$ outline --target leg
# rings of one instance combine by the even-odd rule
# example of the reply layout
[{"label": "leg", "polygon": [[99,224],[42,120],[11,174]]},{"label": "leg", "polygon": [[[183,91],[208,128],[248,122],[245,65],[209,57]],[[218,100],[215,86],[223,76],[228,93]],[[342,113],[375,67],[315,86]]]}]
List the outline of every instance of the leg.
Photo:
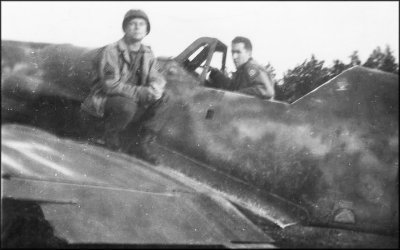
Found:
[{"label": "leg", "polygon": [[104,131],[104,122],[102,118],[95,117],[88,113],[83,110],[80,110],[78,115],[79,125],[78,127],[82,137],[91,141],[95,142],[100,139],[103,135]]},{"label": "leg", "polygon": [[[141,118],[141,123],[145,130],[150,131],[154,133],[158,133],[162,128],[165,123],[168,119],[169,114],[168,107],[170,107],[166,104],[168,100],[168,97],[165,93],[160,99],[150,104]],[[158,118],[156,119],[152,119],[156,117]]]},{"label": "leg", "polygon": [[120,137],[119,139],[120,134],[127,126],[131,122],[138,110],[138,106],[135,100],[119,96],[114,96],[108,98],[105,105],[105,131],[104,138],[107,146],[114,150],[121,148]]},{"label": "leg", "polygon": [[[139,139],[137,143],[131,146],[131,153],[133,153],[139,157],[157,166],[159,163],[158,157],[151,152],[150,145],[156,140],[156,135],[161,129],[164,124],[165,116],[164,119],[160,117],[162,113],[166,111],[165,107],[166,107],[165,103],[166,99],[163,97],[157,101],[152,103],[146,108],[140,107],[139,109],[143,115],[139,118],[138,123],[140,123],[138,133]],[[153,119],[155,115],[157,115],[157,119]],[[166,116],[165,112],[163,115]]]}]

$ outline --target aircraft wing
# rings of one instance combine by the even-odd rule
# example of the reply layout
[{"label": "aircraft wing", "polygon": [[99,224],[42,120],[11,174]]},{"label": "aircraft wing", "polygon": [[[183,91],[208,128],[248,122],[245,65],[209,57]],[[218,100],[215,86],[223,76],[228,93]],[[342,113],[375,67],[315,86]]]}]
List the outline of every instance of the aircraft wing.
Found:
[{"label": "aircraft wing", "polygon": [[56,246],[67,244],[86,246],[91,244],[176,245],[201,245],[205,246],[216,245],[228,247],[244,246],[273,247],[271,238],[265,234],[237,210],[235,206],[217,195],[197,188],[184,181],[178,173],[165,171],[129,156],[85,143],[57,137],[41,130],[32,127],[16,125],[2,125],[2,149],[1,153],[2,191],[2,247],[31,245]]}]

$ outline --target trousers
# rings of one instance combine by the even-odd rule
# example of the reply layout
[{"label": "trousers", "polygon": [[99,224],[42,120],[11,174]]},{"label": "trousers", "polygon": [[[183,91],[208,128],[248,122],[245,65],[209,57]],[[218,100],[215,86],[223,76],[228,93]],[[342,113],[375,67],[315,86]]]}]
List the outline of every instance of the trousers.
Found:
[{"label": "trousers", "polygon": [[[132,124],[136,125],[135,131],[139,139],[145,136],[142,134],[156,133],[157,131],[154,121],[151,121],[160,105],[163,101],[163,98],[160,99],[146,106],[140,104],[132,99],[120,96],[113,96],[108,98],[105,104],[104,121],[104,125],[105,131],[104,136],[106,143],[112,148],[116,148],[120,147],[120,133],[124,131],[129,126]],[[128,131],[131,133],[127,136],[132,136],[133,131]]]}]

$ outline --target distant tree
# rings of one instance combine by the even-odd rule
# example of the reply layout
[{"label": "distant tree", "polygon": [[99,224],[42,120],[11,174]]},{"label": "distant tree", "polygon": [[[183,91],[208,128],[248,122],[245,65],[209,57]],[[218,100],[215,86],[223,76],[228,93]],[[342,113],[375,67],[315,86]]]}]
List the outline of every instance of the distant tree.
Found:
[{"label": "distant tree", "polygon": [[[385,51],[382,51],[379,45],[371,54],[364,64],[361,64],[361,60],[359,58],[357,49],[349,56],[350,60],[349,65],[339,60],[334,60],[332,66],[328,68],[323,66],[324,62],[316,59],[313,54],[309,60],[305,60],[302,64],[298,65],[293,69],[289,69],[279,81],[276,81],[275,88],[275,99],[291,103],[299,98],[327,81],[333,77],[338,75],[348,68],[358,65],[361,65],[365,67],[374,68],[384,71],[398,74],[399,66],[396,62],[396,60],[389,46],[386,46]],[[273,73],[274,71],[273,67],[269,64],[265,67]]]},{"label": "distant tree", "polygon": [[276,99],[289,102],[290,103],[296,100],[307,93],[324,83],[330,78],[330,73],[329,69],[323,66],[324,61],[320,61],[316,59],[316,58],[313,54],[309,60],[305,60],[302,64],[297,66],[293,69],[287,71],[284,75],[283,80],[283,84],[279,85],[278,88],[281,96],[276,95]]},{"label": "distant tree", "polygon": [[394,73],[398,74],[398,64],[394,61],[396,61],[389,46],[386,46],[384,54],[384,56],[381,61],[378,68],[379,69],[383,71]]},{"label": "distant tree", "polygon": [[369,57],[363,65],[365,67],[378,69],[384,71],[398,74],[398,64],[394,61],[396,61],[389,46],[387,45],[384,52],[383,53],[381,49],[379,46],[375,49],[373,51]]},{"label": "distant tree", "polygon": [[333,65],[330,69],[329,67],[329,78],[332,78],[338,75],[344,71],[345,70],[351,67],[351,64],[345,64],[339,60],[335,60],[333,61]]},{"label": "distant tree", "polygon": [[364,67],[373,68],[378,68],[380,64],[380,63],[384,57],[384,53],[382,53],[381,48],[378,46],[377,48],[373,50],[373,51],[369,57],[363,65]]},{"label": "distant tree", "polygon": [[351,67],[359,65],[361,65],[361,60],[360,60],[358,55],[358,51],[354,51],[349,57],[350,58],[350,62],[349,66]]},{"label": "distant tree", "polygon": [[285,95],[285,91],[284,87],[282,83],[283,83],[283,81],[279,82],[279,81],[274,85],[275,95],[275,100],[286,101]]}]

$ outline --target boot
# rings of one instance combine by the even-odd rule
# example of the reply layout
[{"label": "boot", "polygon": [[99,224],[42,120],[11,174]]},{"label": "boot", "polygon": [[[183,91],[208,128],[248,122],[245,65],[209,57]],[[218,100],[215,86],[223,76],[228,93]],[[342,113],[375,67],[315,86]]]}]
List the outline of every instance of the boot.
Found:
[{"label": "boot", "polygon": [[134,153],[137,157],[142,159],[154,165],[159,165],[160,161],[156,155],[152,153],[149,147],[151,143],[155,142],[156,135],[151,133],[147,133],[143,135],[140,138],[139,142],[135,144],[133,150],[131,150],[131,153]]},{"label": "boot", "polygon": [[114,151],[120,151],[121,147],[121,141],[120,143],[119,133],[117,132],[106,132],[104,135],[104,140],[106,147]]}]

